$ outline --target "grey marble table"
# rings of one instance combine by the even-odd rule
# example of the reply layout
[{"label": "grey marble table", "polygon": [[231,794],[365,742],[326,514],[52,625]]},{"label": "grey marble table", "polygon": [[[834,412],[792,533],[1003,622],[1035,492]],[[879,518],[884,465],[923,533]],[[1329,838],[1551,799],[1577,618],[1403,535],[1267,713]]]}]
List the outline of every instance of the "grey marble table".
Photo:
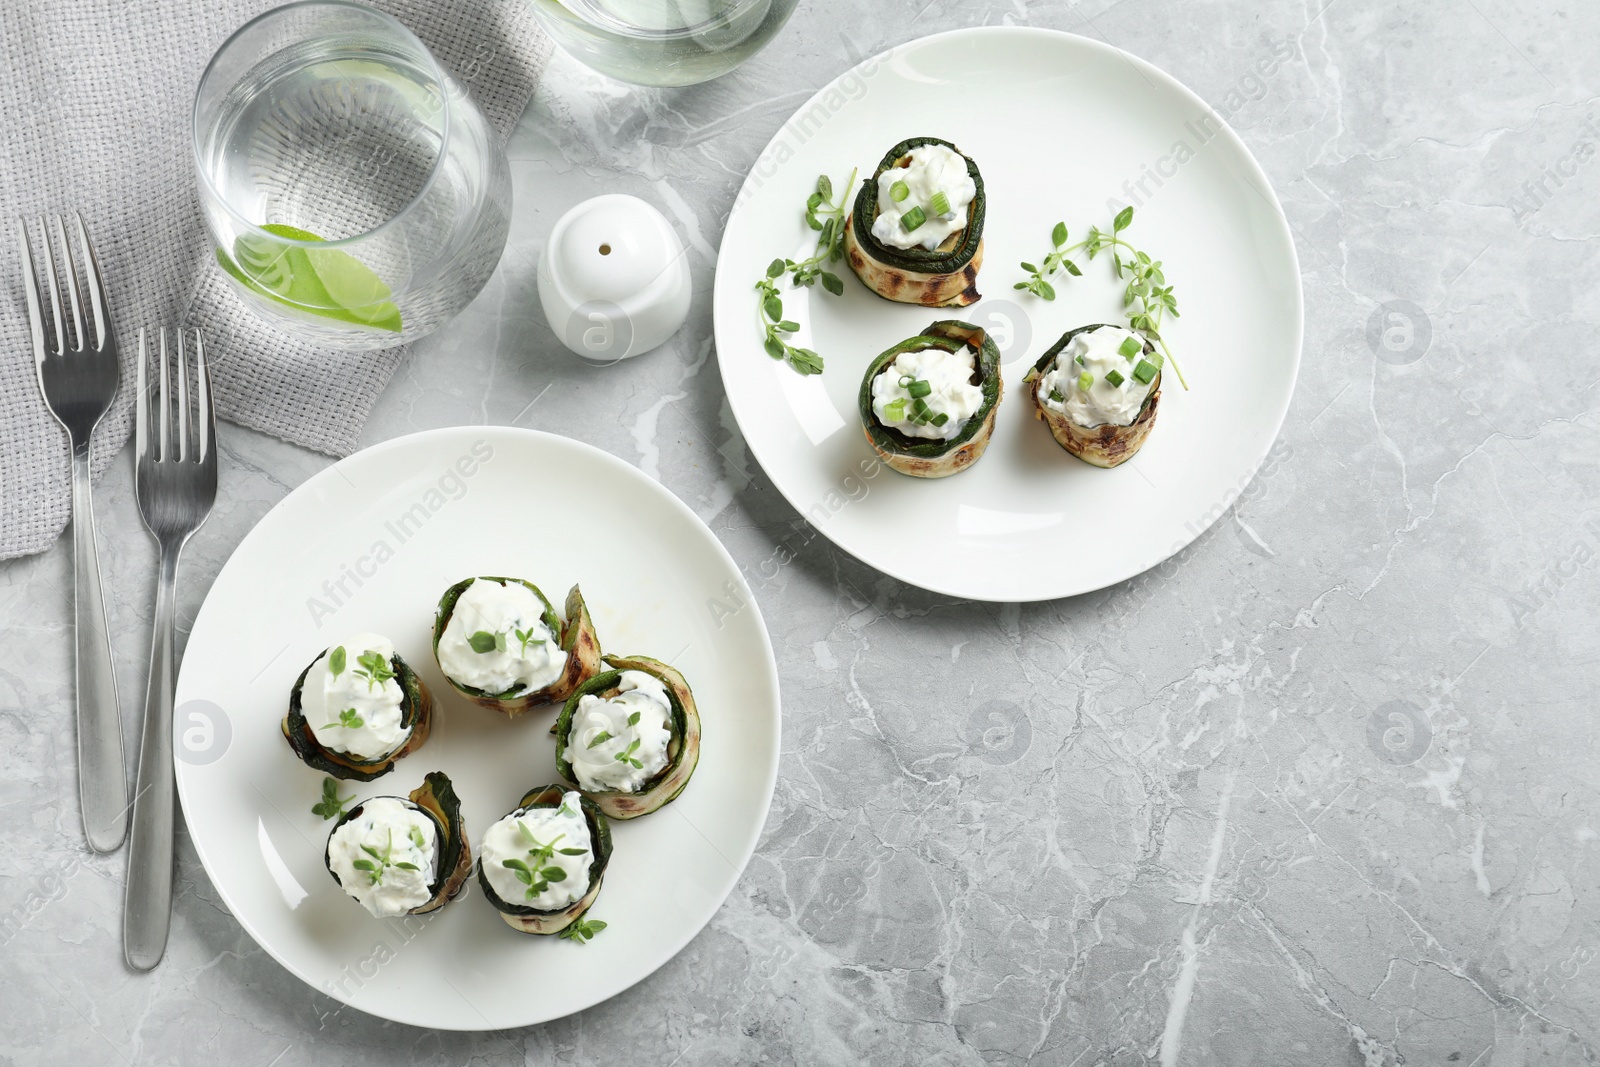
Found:
[{"label": "grey marble table", "polygon": [[[461,320],[417,348],[378,405],[366,441],[452,423],[517,423],[583,438],[633,462],[688,501],[748,571],[774,635],[785,694],[781,779],[757,857],[717,918],[673,963],[612,1002],[541,1028],[476,1035],[424,1032],[346,1010],[285,972],[227,914],[181,832],[175,920],[167,961],[150,976],[126,971],[118,947],[124,855],[86,855],[79,831],[71,722],[69,546],[0,567],[0,812],[0,1063],[19,1064],[887,1063],[892,1064],[1582,1064],[1600,1057],[1600,773],[1594,712],[1600,470],[1595,393],[1599,13],[1593,5],[1460,0],[1408,5],[1353,1],[1072,2],[806,3],[772,48],[729,77],[695,89],[647,92],[606,82],[558,55],[511,145],[518,211],[503,268]],[[955,602],[882,577],[813,535],[749,457],[721,392],[708,301],[724,216],[755,154],[806,95],[868,53],[930,31],[1002,21],[1058,27],[1110,41],[1171,70],[1230,120],[1273,178],[1297,237],[1307,306],[1304,368],[1280,443],[1239,502],[1177,559],[1124,586],[1072,600],[1023,607]],[[561,350],[538,311],[533,267],[544,233],[566,207],[599,190],[631,191],[663,207],[690,249],[696,300],[689,324],[666,350],[610,370],[581,366]],[[271,506],[330,460],[224,426],[221,504],[189,552],[180,628],[235,545]],[[149,631],[152,552],[130,497],[130,462],[119,462],[98,492],[130,748]]]}]

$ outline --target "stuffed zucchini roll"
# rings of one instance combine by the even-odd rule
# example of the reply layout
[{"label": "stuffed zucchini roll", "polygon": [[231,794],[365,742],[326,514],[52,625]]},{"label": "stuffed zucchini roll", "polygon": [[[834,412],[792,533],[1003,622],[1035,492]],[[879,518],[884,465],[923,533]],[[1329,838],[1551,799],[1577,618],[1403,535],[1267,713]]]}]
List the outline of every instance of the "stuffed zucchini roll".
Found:
[{"label": "stuffed zucchini roll", "polygon": [[562,701],[598,671],[601,653],[593,622],[577,586],[573,587],[566,600],[564,623],[538,587],[520,578],[478,577],[455,583],[442,596],[435,618],[433,644],[437,663],[451,684],[479,705],[514,716],[534,706]]},{"label": "stuffed zucchini roll", "polygon": [[472,860],[458,801],[449,778],[443,772],[433,772],[406,798],[387,796],[369,798],[344,815],[331,830],[325,850],[325,865],[336,882],[375,917],[384,918],[428,913],[441,907],[459,893],[471,871]]},{"label": "stuffed zucchini roll", "polygon": [[378,634],[358,634],[318,655],[296,680],[281,729],[292,750],[307,766],[344,780],[371,781],[389,772],[398,759],[421,747],[430,733],[434,700],[423,682],[395,651],[388,639]]},{"label": "stuffed zucchini roll", "polygon": [[992,434],[1002,387],[998,349],[983,329],[964,322],[945,320],[933,323],[920,334],[890,348],[872,361],[863,379],[858,402],[867,441],[892,469],[917,477],[942,478],[961,471],[980,458]]},{"label": "stuffed zucchini roll", "polygon": [[697,766],[702,730],[695,700],[683,675],[671,666],[648,657],[609,657],[604,662],[610,669],[591,679],[569,697],[555,726],[557,772],[573,783],[610,818],[631,819],[657,810],[681,794]]},{"label": "stuffed zucchini roll", "polygon": [[478,869],[479,884],[506,923],[527,934],[556,935],[582,917],[598,895],[612,848],[607,817],[593,801],[572,790],[553,785],[530,790],[511,813],[490,826],[483,839]]},{"label": "stuffed zucchini roll", "polygon": [[1130,459],[1141,447],[1153,426],[1159,402],[1163,359],[1150,342],[1122,327],[1095,323],[1068,332],[1044,354],[1024,379],[1038,418],[1044,420],[1058,445],[1091,465],[1110,469]]},{"label": "stuffed zucchini roll", "polygon": [[871,179],[863,183],[845,228],[844,249],[851,268],[869,289],[890,300],[932,307],[967,306],[980,299],[975,280],[982,262],[985,201],[983,182],[976,164],[949,142],[930,137],[913,137],[898,144],[884,157]]}]

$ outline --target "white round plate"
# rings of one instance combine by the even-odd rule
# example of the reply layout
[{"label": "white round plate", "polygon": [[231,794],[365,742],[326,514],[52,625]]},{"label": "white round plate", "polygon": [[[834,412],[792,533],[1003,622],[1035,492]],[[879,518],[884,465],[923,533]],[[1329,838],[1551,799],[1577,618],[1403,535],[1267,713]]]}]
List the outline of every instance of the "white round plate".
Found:
[{"label": "white round plate", "polygon": [[[1104,44],[1057,31],[1000,27],[953,31],[908,43],[858,66],[812,97],[780,131],[754,165],[729,218],[718,261],[714,316],[718,358],[731,407],[756,458],[791,504],[841,548],[894,577],[936,592],[989,601],[1037,601],[1088,592],[1134,576],[1180,550],[1224,512],[1264,460],[1287,410],[1300,358],[1303,295],[1288,224],[1264,174],[1236,136],[1201,99],[1152,65]],[[841,298],[816,288],[785,295],[785,316],[802,324],[794,343],[817,350],[827,362],[823,375],[803,378],[763,352],[754,285],[775,257],[805,258],[816,245],[801,213],[820,173],[841,185],[853,166],[866,178],[893,144],[921,134],[947,138],[978,162],[988,192],[984,258],[977,285],[985,298],[965,309],[923,309],[882,300],[859,283],[842,260],[833,267],[846,284]],[[1019,388],[1025,371],[1065,330],[1091,322],[1125,322],[1111,261],[1078,256],[1082,278],[1056,277],[1054,303],[1011,288],[1026,275],[1017,264],[1045,256],[1055,222],[1066,221],[1073,243],[1131,203],[1137,209],[1126,238],[1162,262],[1182,314],[1163,331],[1190,384],[1187,393],[1166,373],[1159,416],[1147,443],[1134,459],[1111,471],[1089,466],[1058,448]],[[972,468],[946,480],[916,480],[874,463],[857,414],[856,397],[866,366],[879,352],[946,317],[986,326],[1003,350],[1005,390],[989,450]]]},{"label": "white round plate", "polygon": [[[195,621],[177,685],[174,723],[178,789],[194,846],[229,910],[262,947],[306,983],[361,1011],[409,1024],[453,1030],[493,1030],[538,1023],[584,1009],[624,990],[670,960],[707,923],[736,883],[758,839],[773,791],[779,748],[779,698],[775,662],[762,619],[736,567],[714,536],[682,502],[629,464],[585,444],[533,431],[479,425],[426,432],[379,444],[326,469],[300,486],[263,518],[224,566]],[[312,813],[324,777],[295,759],[278,729],[293,681],[317,653],[353,633],[371,630],[388,635],[440,702],[429,741],[373,784],[344,783],[345,796],[405,795],[431,770],[446,771],[459,794],[474,854],[486,826],[510,811],[528,788],[555,782],[551,709],[510,719],[474,706],[445,683],[431,655],[431,617],[441,592],[462,577],[484,574],[527,576],[558,605],[579,581],[606,651],[649,654],[680,667],[696,693],[705,728],[701,762],[685,793],[658,813],[614,826],[614,854],[590,917],[610,924],[588,945],[519,933],[504,923],[471,878],[463,895],[431,916],[379,921],[343,893],[322,865],[328,824]]]}]

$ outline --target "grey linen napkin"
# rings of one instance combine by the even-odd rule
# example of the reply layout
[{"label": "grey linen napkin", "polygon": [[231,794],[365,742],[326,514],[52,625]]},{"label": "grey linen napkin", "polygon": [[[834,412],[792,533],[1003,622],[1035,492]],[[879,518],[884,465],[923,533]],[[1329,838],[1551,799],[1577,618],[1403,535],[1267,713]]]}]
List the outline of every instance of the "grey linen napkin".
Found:
[{"label": "grey linen napkin", "polygon": [[[272,330],[239,300],[215,264],[196,200],[189,133],[192,96],[206,62],[227,36],[253,16],[279,5],[273,0],[75,0],[71,3],[0,3],[0,201],[6,245],[15,250],[20,217],[75,210],[82,213],[101,259],[123,356],[123,387],[95,436],[96,476],[110,462],[130,432],[137,329],[185,322],[204,329],[213,366],[218,411],[224,418],[335,456],[353,451],[371,407],[405,353],[403,347],[374,353],[335,353],[286,338]],[[0,269],[0,560],[44,550],[57,538],[71,516],[67,439],[44,405],[37,383],[16,251]],[[502,136],[508,135],[527,103],[550,51],[550,42],[533,20],[527,0],[373,0],[415,32],[468,89]]]}]

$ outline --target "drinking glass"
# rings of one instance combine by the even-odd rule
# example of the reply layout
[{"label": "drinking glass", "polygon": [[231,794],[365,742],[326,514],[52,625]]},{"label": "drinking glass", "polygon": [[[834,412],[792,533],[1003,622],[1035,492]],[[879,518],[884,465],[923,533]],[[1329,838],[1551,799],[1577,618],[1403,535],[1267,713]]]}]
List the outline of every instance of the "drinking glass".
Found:
[{"label": "drinking glass", "polygon": [[193,140],[200,198],[219,264],[251,306],[283,331],[320,345],[342,349],[382,349],[421,337],[454,316],[482,289],[498,261],[508,232],[511,190],[507,161],[492,128],[465,90],[402,23],[373,9],[341,0],[308,0],[269,11],[243,26],[222,45],[201,77],[193,112]]},{"label": "drinking glass", "polygon": [[731,71],[766,45],[784,27],[798,0],[528,0],[541,24],[564,49],[591,68],[618,79],[648,86],[682,86],[706,81]]}]

